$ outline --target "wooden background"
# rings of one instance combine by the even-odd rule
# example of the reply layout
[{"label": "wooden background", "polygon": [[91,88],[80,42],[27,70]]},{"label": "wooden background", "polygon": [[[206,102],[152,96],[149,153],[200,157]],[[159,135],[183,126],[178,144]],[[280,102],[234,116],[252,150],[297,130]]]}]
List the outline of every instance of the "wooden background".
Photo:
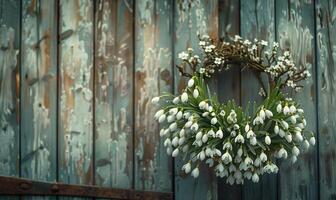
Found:
[{"label": "wooden background", "polygon": [[[41,180],[155,191],[173,191],[177,199],[336,199],[336,44],[336,0],[314,0],[295,1],[273,0],[133,0],[0,0],[0,174]],[[189,47],[198,47],[197,33],[208,34],[215,39],[237,34],[250,39],[257,38],[279,42],[281,49],[291,49],[296,63],[308,66],[312,75],[303,92],[295,97],[305,108],[309,128],[315,132],[318,142],[309,152],[300,157],[295,166],[283,161],[279,175],[265,175],[258,184],[247,183],[243,186],[229,186],[222,180],[217,179],[204,167],[198,179],[180,176],[181,160],[168,158],[158,135],[158,126],[153,120],[154,107],[150,103],[151,98],[166,90],[176,93],[185,85],[185,80],[180,78],[173,66],[178,63],[177,54]],[[249,99],[260,100],[257,94],[259,86],[251,72],[235,70],[220,75],[213,85],[222,101],[234,98],[244,106]]]}]

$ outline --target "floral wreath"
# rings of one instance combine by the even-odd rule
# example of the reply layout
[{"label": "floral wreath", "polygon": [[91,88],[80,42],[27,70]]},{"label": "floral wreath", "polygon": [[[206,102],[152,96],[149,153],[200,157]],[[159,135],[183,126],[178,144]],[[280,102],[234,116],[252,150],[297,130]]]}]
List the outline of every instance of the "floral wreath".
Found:
[{"label": "floral wreath", "polygon": [[[298,92],[303,86],[298,83],[308,78],[310,74],[306,67],[296,67],[292,60],[289,51],[284,51],[282,55],[278,56],[278,43],[269,46],[266,41],[255,39],[253,43],[238,36],[230,39],[231,42],[215,41],[207,36],[201,36],[199,45],[204,52],[203,59],[193,53],[190,47],[187,52],[182,52],[178,55],[183,64],[177,66],[181,75],[189,78],[188,84],[181,95],[175,96],[171,94],[166,94],[152,99],[152,103],[158,104],[160,108],[153,117],[164,127],[160,130],[160,136],[165,138],[164,143],[168,154],[175,157],[182,153],[185,163],[182,167],[182,171],[187,174],[191,172],[192,177],[199,177],[199,165],[204,162],[220,177],[225,178],[229,184],[243,184],[245,179],[258,182],[261,175],[265,173],[277,173],[279,169],[276,162],[277,158],[290,159],[294,163],[302,150],[307,150],[310,145],[315,145],[315,139],[313,133],[305,129],[306,123],[304,112],[296,101],[288,97],[288,91]],[[233,67],[250,68],[257,74],[262,84],[261,75],[266,74],[268,78],[268,88],[264,84],[260,94],[266,98],[258,107],[255,102],[252,111],[248,107],[245,111],[232,100],[224,104],[219,102],[216,96],[211,94],[206,82],[215,74]]]}]

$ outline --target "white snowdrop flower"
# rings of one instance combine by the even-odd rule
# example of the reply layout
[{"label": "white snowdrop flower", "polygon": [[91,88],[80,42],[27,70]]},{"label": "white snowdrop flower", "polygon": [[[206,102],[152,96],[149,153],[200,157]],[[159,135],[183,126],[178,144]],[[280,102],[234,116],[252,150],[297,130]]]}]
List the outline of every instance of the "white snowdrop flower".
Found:
[{"label": "white snowdrop flower", "polygon": [[188,82],[188,87],[193,87],[194,85],[194,79],[192,77]]},{"label": "white snowdrop flower", "polygon": [[292,142],[292,135],[290,134],[286,134],[285,138],[288,143]]},{"label": "white snowdrop flower", "polygon": [[188,163],[182,166],[182,170],[187,174],[190,173],[191,169],[191,165],[189,161]]},{"label": "white snowdrop flower", "polygon": [[239,170],[245,170],[245,172],[248,168],[248,166],[244,163],[246,162],[241,162],[239,166]]},{"label": "white snowdrop flower", "polygon": [[175,97],[173,100],[173,102],[174,104],[178,104],[180,101],[179,97]]},{"label": "white snowdrop flower", "polygon": [[169,127],[167,130],[166,128],[163,134],[166,135],[170,133]]},{"label": "white snowdrop flower", "polygon": [[193,170],[191,174],[194,178],[197,178],[199,175],[199,168],[197,167],[194,169]]},{"label": "white snowdrop flower", "polygon": [[195,124],[194,122],[190,129],[193,131],[197,131],[199,129],[199,125],[195,122]]},{"label": "white snowdrop flower", "polygon": [[290,110],[288,106],[286,104],[283,110],[283,114],[286,115],[290,113]]},{"label": "white snowdrop flower", "polygon": [[254,162],[254,166],[258,167],[261,166],[261,159],[258,157],[257,157]]},{"label": "white snowdrop flower", "polygon": [[303,137],[301,133],[302,132],[296,131],[295,134],[295,140],[301,142],[303,141]]},{"label": "white snowdrop flower", "polygon": [[302,122],[305,127],[307,124],[305,119],[302,119]]},{"label": "white snowdrop flower", "polygon": [[185,140],[185,137],[181,137],[178,141],[178,143],[180,146],[184,144]]},{"label": "white snowdrop flower", "polygon": [[189,145],[184,145],[182,149],[182,150],[185,154],[189,149]]},{"label": "white snowdrop flower", "polygon": [[299,112],[297,113],[303,114],[304,112],[304,110],[300,108],[296,110]]},{"label": "white snowdrop flower", "polygon": [[237,180],[235,181],[242,179],[242,173],[239,171],[235,171],[234,176]]},{"label": "white snowdrop flower", "polygon": [[263,171],[270,174],[271,173],[277,173],[278,172],[278,168],[275,164],[271,163],[272,164],[266,164],[268,165],[264,166]]},{"label": "white snowdrop flower", "polygon": [[219,163],[215,168],[216,170],[220,172],[220,173],[224,171],[224,165],[221,163]]},{"label": "white snowdrop flower", "polygon": [[287,151],[282,147],[278,152],[278,158],[282,158],[286,159],[288,155]]},{"label": "white snowdrop flower", "polygon": [[216,133],[216,137],[222,139],[223,137],[223,132],[220,128]]},{"label": "white snowdrop flower", "polygon": [[226,113],[224,112],[226,111],[222,110],[221,109],[220,114],[223,118],[224,117]]},{"label": "white snowdrop flower", "polygon": [[193,122],[191,121],[187,121],[185,125],[184,126],[184,127],[189,128],[192,126]]},{"label": "white snowdrop flower", "polygon": [[253,160],[249,157],[247,156],[244,161],[245,165],[247,166],[253,164]]},{"label": "white snowdrop flower", "polygon": [[226,153],[223,154],[221,158],[224,163],[224,164],[228,164],[228,163],[232,162],[232,158],[230,154],[229,154],[227,150]]},{"label": "white snowdrop flower", "polygon": [[182,128],[179,133],[180,138],[181,137],[184,137],[185,135],[185,129]]},{"label": "white snowdrop flower", "polygon": [[203,143],[202,142],[201,140],[195,140],[194,145],[200,147],[201,147]]},{"label": "white snowdrop flower", "polygon": [[164,142],[164,146],[167,147],[171,146],[171,142],[170,138],[167,138]]},{"label": "white snowdrop flower", "polygon": [[291,113],[295,113],[297,109],[295,109],[297,108],[293,105],[290,106],[290,111]]},{"label": "white snowdrop flower", "polygon": [[199,91],[196,89],[194,89],[193,93],[193,97],[196,98],[198,98],[199,94]]},{"label": "white snowdrop flower", "polygon": [[156,104],[159,102],[160,98],[161,97],[154,97],[153,99],[152,97],[151,103]]},{"label": "white snowdrop flower", "polygon": [[174,137],[172,141],[172,145],[175,147],[177,147],[179,142],[179,138],[178,137]]},{"label": "white snowdrop flower", "polygon": [[244,143],[244,137],[240,134],[239,133],[237,137],[236,135],[235,142],[236,143]]},{"label": "white snowdrop flower", "polygon": [[183,115],[182,111],[179,111],[176,115],[176,119],[178,120],[182,119]]},{"label": "white snowdrop flower", "polygon": [[274,133],[277,134],[279,133],[279,126],[276,124],[274,127]]},{"label": "white snowdrop flower", "polygon": [[157,119],[162,115],[164,114],[164,110],[162,109],[160,110],[159,110],[155,113],[154,118]]},{"label": "white snowdrop flower", "polygon": [[[248,131],[249,133],[250,128],[249,124],[246,124],[245,129],[246,134]],[[248,136],[247,138],[249,138]]]},{"label": "white snowdrop flower", "polygon": [[234,124],[233,129],[234,127],[234,131],[235,130],[241,129],[240,128],[238,124]]},{"label": "white snowdrop flower", "polygon": [[189,112],[185,112],[184,114],[183,112],[183,116],[186,120],[187,119],[189,118],[191,114]]},{"label": "white snowdrop flower", "polygon": [[179,59],[186,60],[189,58],[189,54],[183,51],[184,52],[179,53],[178,56]]},{"label": "white snowdrop flower", "polygon": [[169,115],[167,118],[167,122],[170,123],[174,121],[175,120],[175,116],[173,115]]},{"label": "white snowdrop flower", "polygon": [[229,172],[232,173],[230,172],[235,172],[237,170],[235,165],[234,165],[231,163],[229,167]]},{"label": "white snowdrop flower", "polygon": [[176,157],[179,153],[179,149],[177,147],[172,153],[172,157]]},{"label": "white snowdrop flower", "polygon": [[211,124],[213,125],[217,123],[217,118],[215,117],[211,119]]},{"label": "white snowdrop flower", "polygon": [[288,123],[285,121],[281,121],[282,124],[284,129],[287,130],[289,127]]},{"label": "white snowdrop flower", "polygon": [[284,130],[282,129],[280,129],[279,132],[279,136],[281,137],[285,137],[286,134]]},{"label": "white snowdrop flower", "polygon": [[257,144],[257,140],[256,137],[251,137],[250,140],[250,144],[254,146]]},{"label": "white snowdrop flower", "polygon": [[316,142],[315,137],[311,137],[309,140],[309,141],[311,145],[315,145]]},{"label": "white snowdrop flower", "polygon": [[266,162],[267,160],[267,155],[263,152],[262,152],[259,157],[261,162]]},{"label": "white snowdrop flower", "polygon": [[213,116],[213,117],[217,115],[213,112],[211,112],[211,116]]},{"label": "white snowdrop flower", "polygon": [[207,132],[207,135],[210,137],[215,137],[215,133],[211,128],[211,130]]},{"label": "white snowdrop flower", "polygon": [[245,171],[244,173],[244,177],[249,180],[252,178],[252,173],[249,171]]},{"label": "white snowdrop flower", "polygon": [[166,149],[167,155],[169,155],[169,157],[172,153],[172,149],[173,148],[169,147]]},{"label": "white snowdrop flower", "polygon": [[234,177],[230,175],[226,180],[226,182],[230,184],[231,185],[233,185],[235,181]]},{"label": "white snowdrop flower", "polygon": [[266,117],[269,118],[273,117],[273,113],[269,110],[265,110]]},{"label": "white snowdrop flower", "polygon": [[[213,107],[212,106],[208,106],[207,110],[210,112],[214,111],[213,110]],[[216,113],[212,113],[214,114]],[[214,116],[215,115],[213,115],[213,116]]]},{"label": "white snowdrop flower", "polygon": [[263,124],[264,122],[264,120],[259,116],[258,116],[254,119],[253,123],[254,125]]},{"label": "white snowdrop flower", "polygon": [[231,131],[230,136],[235,137],[236,135],[236,131]]},{"label": "white snowdrop flower", "polygon": [[209,157],[212,157],[214,153],[215,152],[211,149],[207,147],[205,151],[205,155]]},{"label": "white snowdrop flower", "polygon": [[160,130],[160,134],[159,132],[160,137],[164,136],[165,134],[165,129],[163,128]]},{"label": "white snowdrop flower", "polygon": [[223,146],[223,150],[230,150],[231,152],[232,148],[232,144],[230,142],[226,142]]},{"label": "white snowdrop flower", "polygon": [[209,116],[210,113],[209,112],[205,112],[201,114],[203,115],[201,116],[205,117]]},{"label": "white snowdrop flower", "polygon": [[270,145],[271,143],[271,139],[268,134],[267,136],[266,134],[265,140],[265,144]]},{"label": "white snowdrop flower", "polygon": [[254,173],[252,177],[252,181],[255,183],[259,182],[259,177],[257,173]]},{"label": "white snowdrop flower", "polygon": [[177,123],[175,122],[171,124],[170,123],[169,128],[171,132],[175,131],[177,127]]},{"label": "white snowdrop flower", "polygon": [[204,134],[202,137],[202,142],[205,143],[208,141],[208,137],[207,134]]},{"label": "white snowdrop flower", "polygon": [[259,113],[260,118],[264,120],[266,116],[265,112],[262,108]]},{"label": "white snowdrop flower", "polygon": [[203,161],[205,158],[205,152],[203,151],[201,151],[197,156],[200,161]]},{"label": "white snowdrop flower", "polygon": [[237,156],[240,157],[242,156],[243,152],[242,148],[240,147],[237,152]]},{"label": "white snowdrop flower", "polygon": [[277,106],[277,108],[276,108],[278,113],[281,113],[282,111],[282,106],[280,102]]},{"label": "white snowdrop flower", "polygon": [[214,155],[221,156],[222,155],[221,151],[215,148],[214,151]]},{"label": "white snowdrop flower", "polygon": [[248,139],[255,136],[255,134],[252,130],[252,129],[247,132],[247,137]]},{"label": "white snowdrop flower", "polygon": [[158,120],[160,124],[161,123],[164,122],[166,118],[166,115],[164,114],[160,116]]},{"label": "white snowdrop flower", "polygon": [[208,158],[210,159],[207,159],[205,163],[208,164],[209,167],[213,167],[214,163],[214,160],[212,158]]},{"label": "white snowdrop flower", "polygon": [[202,109],[202,110],[206,108],[206,102],[205,101],[201,101],[199,104],[199,108]]},{"label": "white snowdrop flower", "polygon": [[298,125],[297,123],[297,127],[301,129],[304,129],[304,127],[303,123],[299,123]]},{"label": "white snowdrop flower", "polygon": [[292,157],[291,155],[291,160],[293,164],[297,161],[297,156],[293,155]]},{"label": "white snowdrop flower", "polygon": [[184,103],[188,101],[188,94],[185,92],[183,92],[181,96],[181,101]]},{"label": "white snowdrop flower", "polygon": [[201,139],[203,135],[201,131],[199,131],[196,135],[196,140],[200,140]]},{"label": "white snowdrop flower", "polygon": [[306,150],[308,149],[310,145],[308,141],[306,140],[304,140],[303,145]]},{"label": "white snowdrop flower", "polygon": [[292,154],[296,156],[298,156],[300,153],[300,151],[298,147],[296,146],[295,145],[292,149]]},{"label": "white snowdrop flower", "polygon": [[296,121],[296,116],[291,116],[290,119],[292,124],[296,124],[297,120]]}]

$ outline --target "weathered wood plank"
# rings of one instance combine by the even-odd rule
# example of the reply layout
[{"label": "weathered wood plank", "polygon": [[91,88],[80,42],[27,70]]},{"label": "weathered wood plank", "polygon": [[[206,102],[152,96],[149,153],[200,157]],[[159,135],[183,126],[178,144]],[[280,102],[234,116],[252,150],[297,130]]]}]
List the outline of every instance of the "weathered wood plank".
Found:
[{"label": "weathered wood plank", "polygon": [[20,1],[13,1],[9,2],[2,0],[0,2],[0,59],[0,139],[0,175],[19,176],[19,118],[20,120],[19,111],[19,96],[20,84],[18,58],[19,58],[20,26]]},{"label": "weathered wood plank", "polygon": [[59,180],[66,183],[87,184],[92,184],[93,179],[92,174],[93,170],[92,147],[93,138],[92,137],[92,118],[93,112],[92,108],[93,86],[92,80],[93,54],[93,3],[89,0],[60,0],[60,10],[59,33],[60,37],[59,56],[60,69],[59,80],[59,139]]},{"label": "weathered wood plank", "polygon": [[[196,1],[180,0],[182,1],[175,1],[174,18],[175,30],[174,45],[174,64],[180,64],[177,54],[185,50],[190,47],[193,48],[195,53],[198,54],[201,52],[198,46],[199,40],[197,34],[203,35],[206,34],[215,39],[218,37],[218,1],[215,0],[207,1],[194,0]],[[200,172],[200,176],[196,179],[190,176],[184,177],[181,176],[181,168],[185,161],[178,157],[175,161],[175,199],[217,199],[217,180],[213,172],[204,166],[201,166]],[[175,87],[174,90],[177,95],[183,88],[185,88],[186,82],[179,74],[177,69],[175,69],[174,83]]]},{"label": "weathered wood plank", "polygon": [[119,1],[101,0],[96,2],[96,19],[95,28],[96,32],[95,47],[95,81],[94,85],[95,89],[95,148],[95,177],[97,185],[118,188],[131,188],[133,177],[132,165],[133,167],[133,148],[132,144],[133,136],[132,132],[133,122],[132,114],[133,100],[133,53],[133,18],[132,1]]},{"label": "weathered wood plank", "polygon": [[43,1],[27,0],[23,2],[22,16],[21,75],[22,79],[21,88],[21,106],[22,110],[21,125],[22,130],[21,135],[21,173],[23,177],[30,178],[35,180],[52,181],[56,180],[56,104],[57,100],[56,93],[56,76],[57,71],[56,66],[57,50],[56,13],[55,6],[55,1]]},{"label": "weathered wood plank", "polygon": [[335,94],[336,90],[336,73],[335,69],[336,57],[336,25],[335,21],[336,17],[336,5],[335,1],[321,0],[316,1],[316,29],[317,77],[318,114],[318,123],[319,153],[318,157],[320,160],[320,178],[319,183],[320,191],[320,199],[336,199],[336,171],[335,173],[336,165],[336,149],[335,145],[336,141],[336,114],[335,116],[336,104]]},{"label": "weathered wood plank", "polygon": [[[229,40],[229,37],[234,37],[234,35],[239,35],[240,29],[240,6],[239,1],[229,0],[219,0],[219,37],[225,40]],[[225,102],[229,100],[234,99],[238,105],[240,103],[240,68],[232,68],[228,71],[225,71],[218,75],[218,92],[217,90],[218,97],[221,102]],[[237,200],[241,199],[242,191],[241,185],[231,185],[226,183],[226,180],[218,178],[218,199],[221,200]]]},{"label": "weathered wood plank", "polygon": [[152,105],[151,100],[152,98],[161,94],[165,91],[171,91],[173,82],[172,67],[172,22],[172,10],[173,4],[168,0],[158,1],[152,0],[138,1],[135,5],[135,86],[134,90],[135,92],[134,106],[135,128],[134,138],[135,144],[134,167],[135,189],[143,190],[168,191],[172,191],[172,169],[171,160],[167,154],[159,135],[159,125],[152,119],[158,107]]},{"label": "weathered wood plank", "polygon": [[[269,1],[255,0],[257,1],[241,0],[241,36],[250,40],[254,40],[254,38],[267,40],[270,45],[274,40],[274,32],[275,34],[274,25],[274,1]],[[277,176],[273,174],[271,175],[265,174],[260,179],[259,183],[252,183],[252,181],[246,181],[246,182],[243,188],[243,199],[277,199]],[[241,97],[242,105],[245,106],[247,105],[248,101],[255,101],[259,102],[263,99],[258,94],[261,87],[257,80],[252,71],[247,70],[242,72],[241,83]]]},{"label": "weathered wood plank", "polygon": [[[305,116],[307,120],[307,128],[315,132],[316,134],[316,83],[315,79],[314,28],[314,5],[312,1],[302,2],[293,2],[289,4],[285,1],[276,1],[276,18],[277,39],[282,50],[290,49],[295,63],[299,66],[307,66],[312,74],[312,78],[305,84],[304,90],[294,97],[303,107],[305,111]],[[317,181],[318,173],[317,168],[316,145],[309,152],[302,155],[298,158],[298,162],[293,165],[290,161],[286,161],[281,164],[279,176],[279,199],[318,199],[318,190]]]}]

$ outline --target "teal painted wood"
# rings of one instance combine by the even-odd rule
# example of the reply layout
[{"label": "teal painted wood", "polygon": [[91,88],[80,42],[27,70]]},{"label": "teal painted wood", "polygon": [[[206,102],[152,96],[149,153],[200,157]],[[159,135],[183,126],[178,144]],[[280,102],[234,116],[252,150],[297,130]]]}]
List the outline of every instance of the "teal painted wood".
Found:
[{"label": "teal painted wood", "polygon": [[55,6],[55,1],[40,1],[27,0],[23,2],[22,14],[21,63],[21,75],[22,79],[21,86],[21,114],[21,173],[24,178],[30,178],[35,180],[50,181],[56,180],[56,107],[57,98],[56,94],[57,86],[56,88],[57,71],[56,67],[57,49],[57,33],[56,28],[57,22]]},{"label": "teal painted wood", "polygon": [[[202,1],[196,0],[194,1],[182,0],[175,1],[174,20],[175,27],[174,29],[175,33],[174,42],[174,63],[179,65],[180,61],[177,56],[181,51],[186,51],[189,47],[194,48],[196,54],[201,52],[198,46],[198,41],[197,33],[201,35],[206,34],[216,39],[218,35],[218,1],[215,0],[211,1]],[[181,167],[187,161],[183,161],[182,158],[175,159],[175,199],[217,199],[217,180],[214,174],[206,166],[201,166],[200,175],[197,179],[195,179],[189,175],[185,177],[181,175]],[[181,78],[177,70],[175,68],[175,75],[174,79],[175,85],[174,92],[177,93],[181,91],[185,87],[186,83],[185,79]]]},{"label": "teal painted wood", "polygon": [[92,154],[93,138],[92,129],[93,131],[92,122],[93,112],[92,108],[93,86],[92,78],[93,58],[93,3],[89,0],[61,0],[59,7],[60,11],[59,32],[60,36],[59,51],[59,65],[60,69],[59,80],[59,136],[59,180],[66,183],[79,184],[92,184],[92,167],[93,161]]},{"label": "teal painted wood", "polygon": [[320,173],[319,188],[320,186],[320,199],[336,199],[336,175],[335,171],[336,165],[336,148],[334,144],[336,143],[336,136],[335,132],[336,128],[336,118],[335,113],[336,107],[335,92],[336,84],[335,80],[336,72],[335,74],[336,50],[336,37],[335,39],[336,27],[335,20],[336,14],[335,10],[336,6],[335,2],[326,0],[320,0],[316,2],[316,32],[317,74],[317,81],[318,111],[318,123],[319,145]]},{"label": "teal painted wood", "polygon": [[132,142],[133,138],[133,116],[132,112],[133,102],[133,52],[133,17],[132,2],[119,0],[119,1],[100,0],[96,2],[95,44],[95,80],[94,84],[95,90],[95,167],[95,176],[96,184],[100,186],[120,188],[131,188],[133,177],[133,146]]},{"label": "teal painted wood", "polygon": [[[240,8],[239,1],[229,0],[219,0],[219,37],[229,41],[229,37],[234,37],[234,35],[239,35],[240,27]],[[238,67],[234,67],[227,71],[223,72],[218,75],[218,97],[221,102],[225,102],[229,100],[234,99],[239,105],[240,101],[240,70]],[[236,200],[242,198],[242,185],[231,185],[227,183],[225,179],[218,178],[218,200]]]},{"label": "teal painted wood", "polygon": [[[257,1],[241,0],[241,34],[243,38],[247,38],[251,40],[255,38],[267,40],[270,45],[274,40],[274,32],[275,34],[274,25],[274,1],[265,1],[255,0]],[[277,199],[277,176],[273,174],[264,174],[260,179],[259,183],[252,183],[252,181],[246,181],[243,187],[243,199]],[[260,102],[263,98],[257,94],[261,87],[252,71],[242,71],[241,88],[241,93],[242,105],[245,106],[247,105],[248,101],[255,101]]]},{"label": "teal painted wood", "polygon": [[171,181],[172,173],[172,167],[171,160],[167,154],[159,135],[159,128],[158,123],[153,120],[153,117],[158,108],[151,103],[151,99],[156,96],[160,95],[164,92],[168,92],[172,90],[173,77],[172,70],[172,11],[172,1],[166,0],[159,1],[149,0],[137,0],[135,6],[135,65],[134,106],[134,128],[135,126],[134,139],[135,143],[134,150],[134,173],[135,189],[141,190],[172,191],[172,185]]},{"label": "teal painted wood", "polygon": [[[276,12],[277,40],[281,49],[290,49],[295,63],[299,66],[307,66],[312,74],[312,78],[306,83],[304,90],[293,97],[304,107],[308,128],[316,133],[316,103],[315,58],[314,50],[315,46],[314,41],[314,4],[311,2],[299,2],[288,4],[284,1],[276,1]],[[317,168],[316,145],[307,153],[305,153],[299,157],[298,162],[293,165],[290,161],[285,161],[281,164],[279,176],[279,199],[318,199],[318,187],[317,182],[318,173]]]},{"label": "teal painted wood", "polygon": [[0,175],[19,176],[19,121],[20,117],[19,108],[19,92],[20,88],[19,81],[19,48],[20,28],[19,24],[20,18],[20,1],[15,1],[9,2],[2,0],[0,2],[0,53],[0,120],[0,144],[2,148],[0,150]]}]

